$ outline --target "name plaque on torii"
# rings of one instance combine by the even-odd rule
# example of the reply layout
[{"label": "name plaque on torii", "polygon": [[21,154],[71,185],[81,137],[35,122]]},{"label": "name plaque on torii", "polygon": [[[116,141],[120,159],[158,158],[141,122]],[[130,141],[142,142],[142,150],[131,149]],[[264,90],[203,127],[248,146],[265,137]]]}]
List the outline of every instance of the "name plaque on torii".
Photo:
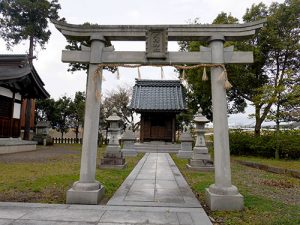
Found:
[{"label": "name plaque on torii", "polygon": [[146,33],[146,57],[148,60],[155,59],[165,59],[167,58],[168,36],[167,29],[163,28],[160,29],[156,28],[153,29],[149,28]]},{"label": "name plaque on torii", "polygon": [[[98,204],[105,188],[95,179],[96,170],[97,140],[98,135],[100,103],[94,94],[101,89],[101,76],[97,76],[102,70],[104,65],[120,64],[159,65],[177,65],[184,64],[188,65],[211,64],[210,75],[212,95],[213,123],[214,131],[214,150],[215,182],[206,189],[206,201],[211,210],[241,210],[244,206],[244,201],[236,186],[232,185],[231,176],[229,142],[226,93],[224,86],[224,80],[219,79],[221,74],[225,74],[225,64],[240,64],[253,63],[253,52],[234,51],[233,45],[224,49],[224,41],[238,41],[246,39],[254,35],[256,31],[262,27],[266,19],[258,21],[242,24],[180,25],[74,25],[56,21],[52,21],[57,29],[69,40],[91,42],[91,48],[84,48],[80,51],[62,50],[62,61],[66,63],[84,63],[89,65],[87,80],[87,88],[84,126],[85,130],[83,140],[80,174],[80,178],[67,193],[67,203],[86,204]],[[208,41],[209,47],[200,47],[199,52],[168,52],[167,47],[167,41]],[[146,41],[146,51],[141,52],[133,51],[116,51],[110,46],[112,41]]]}]

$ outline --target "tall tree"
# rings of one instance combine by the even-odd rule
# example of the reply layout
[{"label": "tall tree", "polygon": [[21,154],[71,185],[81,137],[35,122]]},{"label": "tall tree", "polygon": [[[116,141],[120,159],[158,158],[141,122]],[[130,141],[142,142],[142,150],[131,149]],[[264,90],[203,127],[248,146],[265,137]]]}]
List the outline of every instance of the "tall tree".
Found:
[{"label": "tall tree", "polygon": [[49,39],[51,33],[48,27],[49,19],[59,19],[58,10],[60,9],[60,5],[57,0],[53,0],[50,2],[46,0],[0,0],[0,11],[1,35],[6,42],[8,48],[18,44],[22,41],[29,40],[29,56],[33,58],[33,51],[37,44],[43,48]]},{"label": "tall tree", "polygon": [[[210,80],[204,82],[201,78],[203,73],[203,69],[201,68],[199,69],[192,69],[185,71],[186,76],[183,75],[183,71],[180,71],[180,77],[186,80],[187,92],[187,100],[188,108],[191,109],[187,113],[179,115],[177,119],[185,121],[185,124],[189,122],[198,109],[200,105],[203,110],[203,114],[207,116],[208,119],[212,120],[212,112],[211,91]],[[234,113],[243,112],[246,105],[239,95],[234,95],[232,89],[227,93],[229,93],[228,104],[230,106],[229,113]],[[191,52],[200,50],[200,46],[208,46],[208,42],[188,41],[190,42],[184,41],[179,43],[180,51],[189,51]],[[230,14],[224,13],[226,12],[221,12],[212,23],[217,24],[225,24],[238,23],[238,19],[234,17]],[[199,21],[196,19],[190,23],[199,24]],[[230,42],[225,44],[226,46],[234,44]]]},{"label": "tall tree", "polygon": [[35,117],[36,121],[49,121],[52,127],[54,127],[56,123],[55,121],[57,120],[58,112],[56,106],[56,102],[53,98],[49,98],[47,99],[40,99],[36,101]]},{"label": "tall tree", "polygon": [[63,138],[64,133],[68,132],[68,131],[71,126],[71,116],[72,112],[71,107],[71,102],[72,102],[71,98],[67,97],[68,96],[64,96],[60,98],[59,99],[59,100],[55,102],[55,106],[57,111],[57,116],[55,119],[54,123],[54,127],[57,131],[61,133],[61,138]]},{"label": "tall tree", "polygon": [[[255,128],[255,134],[259,136],[262,124],[270,113],[274,105],[276,106],[274,110],[274,117],[279,128],[280,117],[282,109],[290,109],[292,115],[297,115],[299,109],[297,105],[299,95],[294,94],[299,84],[299,36],[300,7],[299,0],[286,0],[283,4],[275,3],[268,7],[262,3],[254,5],[247,9],[243,18],[244,22],[252,22],[263,18],[268,17],[266,26],[259,31],[253,38],[242,42],[230,43],[224,43],[234,45],[236,49],[246,51],[254,51],[254,63],[249,65],[226,65],[230,80],[234,87],[228,91],[229,113],[236,112],[243,112],[246,105],[246,100],[250,101],[254,106],[255,110],[254,116],[256,121]],[[199,78],[202,73],[196,70],[187,72],[188,91],[189,101],[194,102],[193,107],[199,103],[204,110],[204,114],[209,118],[211,117],[211,105],[209,88]],[[213,23],[235,23],[238,21],[230,15],[220,13]],[[191,51],[199,51],[199,45],[206,43],[192,42],[187,42],[182,44],[180,49]],[[290,107],[287,99],[291,99],[294,107]]]},{"label": "tall tree", "polygon": [[[46,0],[0,0],[0,36],[5,40],[7,44],[7,48],[9,49],[13,46],[18,44],[22,41],[29,40],[29,48],[28,52],[30,61],[31,64],[34,57],[33,53],[35,48],[37,44],[43,48],[48,41],[51,34],[50,30],[48,29],[48,25],[49,19],[59,19],[58,10],[60,9],[60,5],[57,0],[53,0],[50,2]],[[30,125],[30,112],[32,103],[32,99],[27,99],[26,108],[25,122],[24,139],[29,141]]]},{"label": "tall tree", "polygon": [[63,134],[67,132],[71,128],[75,128],[76,138],[78,138],[79,126],[83,126],[85,103],[85,92],[76,92],[74,100],[66,96],[62,97],[56,101],[52,98],[48,99],[37,100],[36,105],[36,121],[49,121],[52,128],[60,132],[63,139]]},{"label": "tall tree", "polygon": [[130,101],[132,90],[127,88],[121,87],[120,87],[115,91],[110,92],[104,100],[102,104],[102,109],[103,113],[102,117],[100,114],[100,123],[102,123],[102,125],[105,125],[105,121],[101,121],[101,119],[105,119],[112,114],[112,111],[114,107],[117,109],[117,113],[127,125],[129,125],[132,130],[134,131],[140,123],[135,123],[134,118],[134,112],[128,108]]},{"label": "tall tree", "polygon": [[73,101],[70,104],[71,116],[70,114],[71,123],[71,127],[76,130],[74,130],[76,136],[76,140],[78,139],[79,129],[81,127],[83,127],[84,119],[85,101],[85,92],[81,92],[79,91],[75,93],[75,97]]},{"label": "tall tree", "polygon": [[48,120],[50,123],[52,128],[57,130],[57,131],[61,133],[61,137],[63,138],[64,133],[68,132],[68,131],[71,126],[71,120],[73,108],[72,105],[72,99],[66,96],[63,96],[56,101],[53,99],[48,99],[38,100],[37,102],[36,109],[37,121],[43,121]]},{"label": "tall tree", "polygon": [[286,0],[283,4],[276,3],[272,3],[268,9],[261,3],[257,5],[252,5],[243,18],[247,23],[255,20],[259,17],[268,15],[267,25],[255,36],[253,44],[256,52],[258,51],[263,52],[263,61],[260,57],[254,60],[260,62],[256,70],[251,70],[259,77],[266,77],[264,85],[253,90],[250,101],[252,101],[255,107],[255,117],[256,121],[255,132],[259,136],[262,123],[272,111],[272,107],[275,105],[274,114],[278,131],[279,129],[281,110],[284,102],[286,102],[285,98],[297,83],[295,82],[299,77],[299,63],[300,45],[299,47],[300,38],[299,34],[300,30],[300,7],[299,0]]},{"label": "tall tree", "polygon": [[292,87],[291,91],[287,94],[285,96],[284,100],[282,104],[282,110],[280,115],[283,121],[288,122],[300,122],[300,78],[298,78],[296,84]]}]

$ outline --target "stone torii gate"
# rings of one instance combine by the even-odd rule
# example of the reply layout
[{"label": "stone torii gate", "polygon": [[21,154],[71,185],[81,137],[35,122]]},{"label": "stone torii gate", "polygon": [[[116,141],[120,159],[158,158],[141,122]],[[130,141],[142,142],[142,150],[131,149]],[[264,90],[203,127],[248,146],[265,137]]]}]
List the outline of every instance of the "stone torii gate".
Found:
[{"label": "stone torii gate", "polygon": [[[90,42],[90,48],[85,48],[80,51],[62,50],[62,61],[66,63],[75,62],[89,64],[89,69],[87,79],[86,101],[84,126],[85,130],[83,140],[80,174],[80,180],[74,183],[72,187],[67,193],[67,203],[88,204],[98,204],[104,192],[104,188],[99,182],[95,180],[97,144],[100,103],[95,95],[101,88],[102,76],[95,76],[95,71],[99,71],[99,64],[125,64],[160,65],[197,64],[201,63],[212,64],[253,63],[253,53],[234,51],[232,47],[224,48],[224,41],[237,41],[245,39],[255,34],[256,30],[262,27],[265,20],[243,24],[184,25],[74,25],[56,21],[52,21],[56,27],[67,39]],[[206,191],[206,197],[207,203],[212,210],[239,210],[243,208],[243,197],[231,181],[231,175],[228,128],[226,92],[224,88],[224,81],[217,79],[224,69],[219,66],[211,67],[211,77],[214,131],[214,148],[215,182]],[[201,47],[199,52],[171,52],[167,50],[168,41],[209,41],[209,47]],[[114,51],[110,41],[146,41],[146,52],[120,51]]]}]

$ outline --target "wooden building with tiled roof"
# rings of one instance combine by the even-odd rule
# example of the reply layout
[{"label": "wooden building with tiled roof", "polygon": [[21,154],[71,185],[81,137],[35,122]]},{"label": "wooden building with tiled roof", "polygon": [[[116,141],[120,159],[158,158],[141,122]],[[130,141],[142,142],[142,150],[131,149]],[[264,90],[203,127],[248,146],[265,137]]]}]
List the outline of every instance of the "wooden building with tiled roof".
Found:
[{"label": "wooden building with tiled roof", "polygon": [[[44,88],[44,85],[33,65],[29,63],[29,59],[27,55],[23,54],[21,55],[0,55],[0,138],[15,137],[13,138],[20,137],[21,128],[24,129],[25,123],[25,117],[26,99],[46,98],[50,97],[48,93]],[[34,102],[31,106],[30,126],[32,130],[34,126],[34,111],[35,107]]]},{"label": "wooden building with tiled roof", "polygon": [[175,125],[176,115],[186,109],[185,96],[184,88],[179,80],[136,80],[136,83],[133,89],[133,94],[130,106],[130,108],[136,112],[141,114],[140,142],[149,141],[160,141],[175,142],[176,127]]}]

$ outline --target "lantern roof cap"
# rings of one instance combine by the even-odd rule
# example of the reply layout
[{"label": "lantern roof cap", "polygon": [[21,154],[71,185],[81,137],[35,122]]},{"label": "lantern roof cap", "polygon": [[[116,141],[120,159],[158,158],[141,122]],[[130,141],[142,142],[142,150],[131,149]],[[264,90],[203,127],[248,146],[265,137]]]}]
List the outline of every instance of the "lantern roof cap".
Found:
[{"label": "lantern roof cap", "polygon": [[202,114],[203,111],[201,107],[200,106],[195,116],[194,117],[194,122],[198,122],[207,123],[210,121]]},{"label": "lantern roof cap", "polygon": [[117,121],[121,121],[123,119],[117,115],[117,109],[114,107],[112,110],[112,114],[105,120],[109,122]]}]

